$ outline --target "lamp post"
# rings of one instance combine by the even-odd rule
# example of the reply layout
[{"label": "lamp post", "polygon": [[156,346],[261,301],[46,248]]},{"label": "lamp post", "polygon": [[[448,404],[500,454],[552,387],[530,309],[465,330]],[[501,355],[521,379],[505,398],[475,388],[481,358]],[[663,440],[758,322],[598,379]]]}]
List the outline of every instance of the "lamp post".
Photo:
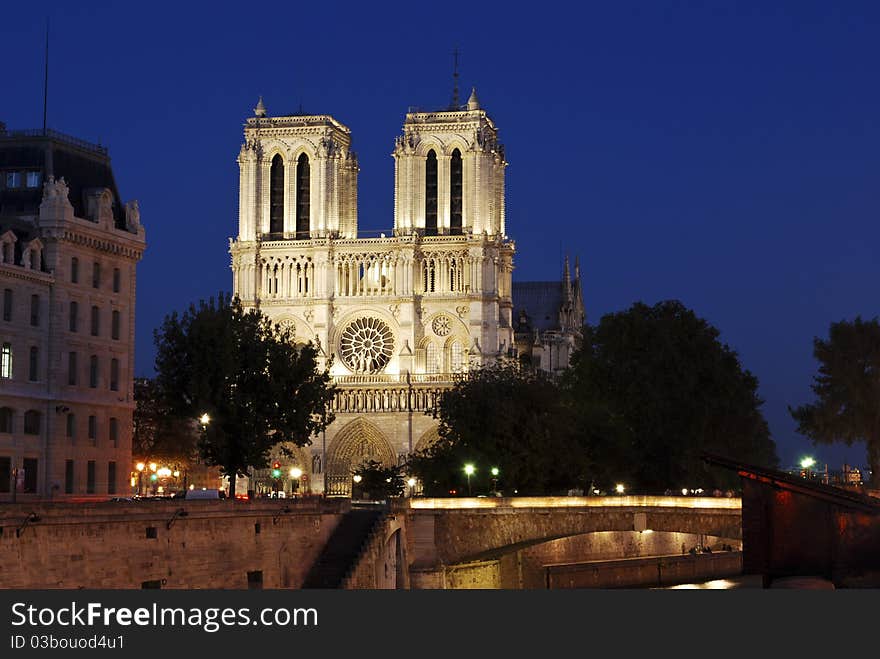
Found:
[{"label": "lamp post", "polygon": [[811,456],[806,456],[801,460],[800,465],[804,472],[804,477],[809,479],[811,475],[811,467],[815,465],[815,461]]},{"label": "lamp post", "polygon": [[493,494],[497,494],[497,484],[498,476],[500,472],[498,467],[492,467],[491,469]]},{"label": "lamp post", "polygon": [[417,482],[415,478],[411,477],[407,480],[407,484],[409,487],[410,493],[410,497],[414,496],[413,495],[415,486]]},{"label": "lamp post", "polygon": [[471,496],[471,477],[475,471],[474,465],[469,463],[465,465],[464,470],[466,474],[467,478],[468,490],[468,495]]},{"label": "lamp post", "polygon": [[[352,479],[354,484],[357,485],[362,481],[362,476],[359,474],[354,474],[354,475]],[[352,488],[352,500],[354,497],[354,485]]]},{"label": "lamp post", "polygon": [[299,480],[302,476],[302,470],[297,467],[293,467],[289,470],[289,474],[292,480],[291,490],[291,495],[295,497],[296,493],[298,490]]},{"label": "lamp post", "polygon": [[138,473],[138,496],[141,496],[143,493],[143,482],[142,484],[143,477],[143,473],[146,466],[144,462],[138,462],[136,465],[136,469]]}]

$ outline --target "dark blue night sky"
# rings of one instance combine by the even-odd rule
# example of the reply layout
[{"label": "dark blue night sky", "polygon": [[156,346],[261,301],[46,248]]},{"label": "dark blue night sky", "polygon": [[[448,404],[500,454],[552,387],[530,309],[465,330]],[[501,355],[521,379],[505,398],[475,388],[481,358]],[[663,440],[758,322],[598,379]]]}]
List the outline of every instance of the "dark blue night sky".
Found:
[{"label": "dark blue night sky", "polygon": [[123,199],[138,198],[149,247],[138,269],[136,374],[152,375],[153,332],[167,313],[232,286],[226,240],[237,232],[237,157],[244,121],[262,94],[270,114],[329,113],[350,127],[359,160],[359,224],[362,231],[390,231],[393,220],[393,145],[409,105],[438,110],[451,102],[453,48],[459,46],[462,95],[473,87],[499,127],[507,155],[508,233],[517,242],[515,280],[558,279],[564,253],[579,257],[589,321],[640,300],[650,304],[675,297],[712,323],[760,381],[764,409],[785,467],[809,452],[832,469],[866,463],[863,447],[815,448],[796,433],[785,406],[811,400],[812,337],[825,336],[831,321],[880,315],[880,226],[880,5],[868,2],[801,2],[633,2],[512,5],[508,3],[75,3],[7,3],[0,18],[0,119],[12,129],[42,126],[45,16],[50,16],[49,127],[108,146]]}]

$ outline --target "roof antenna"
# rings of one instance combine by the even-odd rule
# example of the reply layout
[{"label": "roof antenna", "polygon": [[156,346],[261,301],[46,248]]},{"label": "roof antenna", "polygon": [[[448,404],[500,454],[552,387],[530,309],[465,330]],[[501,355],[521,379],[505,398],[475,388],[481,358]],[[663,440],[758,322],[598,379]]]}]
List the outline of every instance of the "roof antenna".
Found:
[{"label": "roof antenna", "polygon": [[43,120],[43,135],[47,135],[47,107],[48,85],[48,63],[49,41],[49,18],[47,15],[46,26],[45,51],[44,76],[44,97]]},{"label": "roof antenna", "polygon": [[457,46],[456,46],[453,53],[454,57],[454,69],[453,76],[454,82],[452,100],[450,108],[452,110],[458,110],[460,106],[459,96],[458,81],[459,76],[458,69],[459,50]]}]

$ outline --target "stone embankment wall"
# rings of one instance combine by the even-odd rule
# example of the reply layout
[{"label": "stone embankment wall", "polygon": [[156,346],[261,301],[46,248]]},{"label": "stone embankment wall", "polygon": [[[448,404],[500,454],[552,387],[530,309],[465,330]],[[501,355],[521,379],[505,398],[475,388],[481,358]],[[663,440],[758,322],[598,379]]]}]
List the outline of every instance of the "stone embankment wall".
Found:
[{"label": "stone embankment wall", "polygon": [[113,502],[82,504],[2,504],[0,513],[0,589],[101,588],[122,589],[143,588],[211,589],[298,588],[350,503],[345,499],[304,501],[243,502],[221,501]]}]

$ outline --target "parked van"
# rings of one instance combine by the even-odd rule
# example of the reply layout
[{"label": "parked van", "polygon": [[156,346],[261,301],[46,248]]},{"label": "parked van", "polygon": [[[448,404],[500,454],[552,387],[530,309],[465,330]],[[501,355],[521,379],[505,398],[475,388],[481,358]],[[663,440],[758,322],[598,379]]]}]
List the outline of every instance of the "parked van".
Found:
[{"label": "parked van", "polygon": [[225,498],[224,493],[222,493],[217,489],[209,489],[203,488],[201,489],[197,489],[187,490],[185,498],[187,500],[215,500]]}]

